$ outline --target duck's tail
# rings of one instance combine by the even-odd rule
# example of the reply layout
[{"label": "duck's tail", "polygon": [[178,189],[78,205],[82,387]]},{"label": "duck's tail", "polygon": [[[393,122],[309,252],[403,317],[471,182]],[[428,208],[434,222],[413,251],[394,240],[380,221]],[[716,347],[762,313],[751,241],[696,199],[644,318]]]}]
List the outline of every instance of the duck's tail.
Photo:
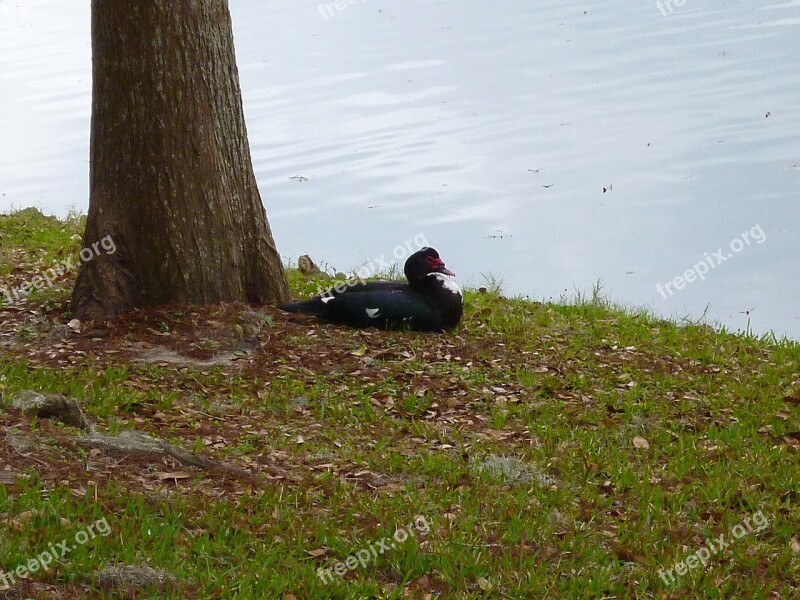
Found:
[{"label": "duck's tail", "polygon": [[301,301],[284,304],[278,307],[282,310],[288,312],[309,314],[319,316],[323,316],[327,313],[325,304],[322,299],[322,298],[318,297],[305,301]]}]

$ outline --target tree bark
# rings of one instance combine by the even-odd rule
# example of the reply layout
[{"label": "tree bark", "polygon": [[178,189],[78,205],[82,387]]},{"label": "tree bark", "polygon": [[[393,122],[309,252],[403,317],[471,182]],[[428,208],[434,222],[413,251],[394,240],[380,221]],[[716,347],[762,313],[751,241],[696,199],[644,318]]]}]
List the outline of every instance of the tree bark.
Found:
[{"label": "tree bark", "polygon": [[[100,250],[82,264],[73,293],[73,311],[79,320],[100,319],[139,307],[245,301],[256,303],[285,301],[288,291],[281,261],[274,243],[255,178],[246,131],[227,0],[92,0],[93,90],[90,153],[90,203],[83,247]],[[95,244],[108,236],[112,240],[101,247]]]}]

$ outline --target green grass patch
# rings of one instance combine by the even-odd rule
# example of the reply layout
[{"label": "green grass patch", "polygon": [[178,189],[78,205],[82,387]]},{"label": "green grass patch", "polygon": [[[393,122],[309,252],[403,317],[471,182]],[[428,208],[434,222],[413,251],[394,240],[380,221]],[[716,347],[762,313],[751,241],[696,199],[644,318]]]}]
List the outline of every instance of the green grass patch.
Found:
[{"label": "green grass patch", "polygon": [[[799,542],[800,346],[793,341],[737,335],[696,324],[678,324],[606,303],[597,294],[571,303],[542,303],[505,297],[494,290],[467,290],[465,318],[457,331],[444,335],[348,330],[271,312],[260,336],[242,342],[243,362],[218,365],[139,362],[123,352],[147,332],[133,329],[82,351],[73,338],[47,346],[36,331],[12,343],[0,361],[0,391],[4,409],[15,392],[25,389],[61,393],[81,399],[87,413],[108,433],[137,429],[261,474],[250,483],[163,461],[142,461],[76,448],[65,442],[76,430],[44,421],[27,421],[1,410],[7,440],[0,489],[0,566],[6,573],[105,517],[112,532],[80,544],[48,570],[32,574],[26,594],[43,598],[53,588],[65,597],[125,597],[123,592],[94,587],[96,571],[110,564],[146,565],[171,572],[178,587],[135,592],[134,597],[171,598],[477,598],[789,598],[797,595]],[[27,214],[3,234],[3,249],[18,248],[44,262],[77,250],[72,236],[81,221],[62,223]],[[662,575],[723,534],[730,543],[707,562],[665,583]],[[186,310],[184,331],[165,318],[150,326],[167,343],[207,324]],[[332,281],[288,272],[294,293],[303,298]],[[764,529],[735,538],[732,529],[759,512],[767,520]],[[398,542],[395,532],[422,517],[429,526]],[[222,354],[226,342],[207,339],[196,347]],[[371,559],[350,569],[347,559],[368,548]],[[42,308],[54,320],[68,317]],[[377,542],[395,544],[377,553]],[[116,343],[120,354],[103,354]]]}]

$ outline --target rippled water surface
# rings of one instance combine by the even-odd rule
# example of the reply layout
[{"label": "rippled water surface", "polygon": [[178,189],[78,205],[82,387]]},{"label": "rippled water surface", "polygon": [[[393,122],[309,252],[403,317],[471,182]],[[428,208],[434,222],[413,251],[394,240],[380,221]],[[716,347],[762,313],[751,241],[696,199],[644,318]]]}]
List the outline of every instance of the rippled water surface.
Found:
[{"label": "rippled water surface", "polygon": [[[590,289],[599,280],[610,299],[670,316],[701,318],[727,325],[800,337],[800,279],[796,265],[800,231],[800,2],[685,0],[684,4],[621,0],[577,3],[529,0],[404,0],[360,0],[340,10],[306,0],[231,0],[237,49],[254,164],[275,237],[286,259],[306,253],[343,271],[393,250],[422,233],[466,284],[481,284],[488,273],[502,281],[505,292],[547,299]],[[33,205],[61,215],[71,208],[86,211],[90,98],[89,2],[72,0],[0,0],[0,119],[4,142],[0,150],[0,209]]]}]

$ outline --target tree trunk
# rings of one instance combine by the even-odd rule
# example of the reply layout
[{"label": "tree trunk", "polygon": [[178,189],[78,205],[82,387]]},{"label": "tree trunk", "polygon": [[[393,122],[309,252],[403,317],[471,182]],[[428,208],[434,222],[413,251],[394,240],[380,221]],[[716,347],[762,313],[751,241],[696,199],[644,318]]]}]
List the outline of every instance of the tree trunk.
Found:
[{"label": "tree trunk", "polygon": [[90,161],[90,203],[83,246],[97,252],[86,252],[73,293],[73,311],[80,320],[104,318],[138,307],[174,304],[205,304],[232,301],[259,303],[284,300],[289,296],[283,268],[271,234],[254,175],[245,124],[227,0],[92,0],[93,89]]}]

